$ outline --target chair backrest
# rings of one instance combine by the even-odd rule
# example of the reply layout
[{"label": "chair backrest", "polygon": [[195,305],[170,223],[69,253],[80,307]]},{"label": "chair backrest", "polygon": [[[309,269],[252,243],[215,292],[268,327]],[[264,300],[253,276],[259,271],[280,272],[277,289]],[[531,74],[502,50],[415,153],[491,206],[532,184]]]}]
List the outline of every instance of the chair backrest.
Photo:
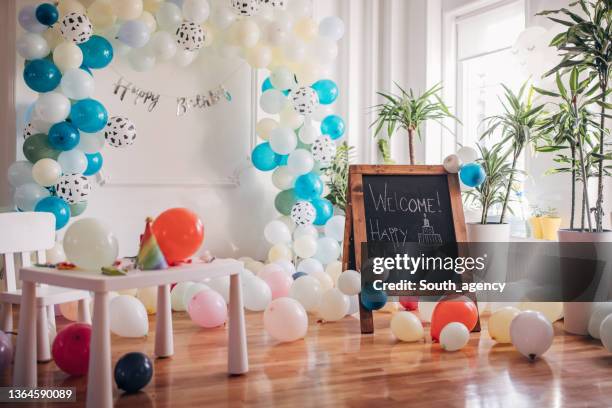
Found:
[{"label": "chair backrest", "polygon": [[27,212],[17,212],[13,213],[0,213],[0,256],[4,261],[4,270],[2,274],[2,283],[0,290],[7,291],[14,291],[17,287],[18,278],[16,272],[22,266],[30,266],[32,253],[36,253],[38,262],[43,264],[46,260],[45,250],[52,248],[55,243],[55,217],[49,213]]}]

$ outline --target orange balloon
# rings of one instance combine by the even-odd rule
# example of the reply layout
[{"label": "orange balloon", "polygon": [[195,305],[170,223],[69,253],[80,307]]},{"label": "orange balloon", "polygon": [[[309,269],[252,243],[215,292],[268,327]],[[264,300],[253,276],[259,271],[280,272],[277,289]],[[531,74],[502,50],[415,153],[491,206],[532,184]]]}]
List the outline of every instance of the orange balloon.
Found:
[{"label": "orange balloon", "polygon": [[462,296],[460,297],[451,297],[444,299],[438,303],[434,309],[431,320],[431,324],[430,328],[433,341],[439,341],[439,337],[442,330],[446,325],[452,322],[458,322],[464,324],[470,332],[474,329],[478,320],[478,311],[475,304],[468,298]]},{"label": "orange balloon", "polygon": [[185,260],[197,252],[204,240],[204,227],[202,222],[196,214],[189,210],[184,208],[174,208],[165,211],[156,218],[153,224],[153,232],[162,252],[169,263],[174,263]]}]

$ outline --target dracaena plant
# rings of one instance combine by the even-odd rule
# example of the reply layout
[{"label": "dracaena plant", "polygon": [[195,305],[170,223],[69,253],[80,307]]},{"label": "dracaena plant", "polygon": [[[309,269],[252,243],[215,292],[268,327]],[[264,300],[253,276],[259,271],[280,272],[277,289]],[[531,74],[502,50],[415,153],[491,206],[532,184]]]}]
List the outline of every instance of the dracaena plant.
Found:
[{"label": "dracaena plant", "polygon": [[511,169],[505,189],[500,218],[500,224],[504,222],[507,211],[513,184],[515,179],[517,164],[520,156],[526,147],[537,139],[540,125],[543,117],[543,105],[533,106],[533,88],[526,82],[521,87],[517,95],[502,83],[505,93],[502,101],[503,113],[485,118],[484,123],[486,129],[481,138],[491,137],[499,132],[502,138],[501,143],[509,147],[509,159],[511,163]]},{"label": "dracaena plant", "polygon": [[335,156],[330,165],[324,171],[324,173],[327,177],[327,185],[329,189],[329,194],[325,197],[332,202],[332,204],[344,211],[346,209],[348,181],[349,167],[354,155],[354,148],[345,142],[338,147],[338,148]]},{"label": "dracaena plant", "polygon": [[[370,126],[375,128],[374,137],[381,137],[384,130],[389,138],[399,129],[405,129],[408,135],[409,155],[410,164],[415,165],[414,136],[421,138],[423,125],[426,121],[433,120],[448,130],[443,120],[450,118],[457,121],[457,118],[451,113],[449,107],[444,103],[439,94],[443,87],[439,83],[418,96],[411,88],[407,91],[396,83],[399,93],[392,93],[378,92],[385,102],[375,106],[374,109],[377,114],[377,118]],[[378,145],[385,162],[389,162],[390,156],[386,140]]]},{"label": "dracaena plant", "polygon": [[[576,67],[586,70],[590,77],[594,78],[594,85],[597,93],[591,100],[599,107],[597,151],[592,153],[594,158],[597,162],[597,172],[596,176],[598,181],[597,198],[593,209],[595,220],[594,232],[603,232],[603,202],[604,198],[603,183],[605,172],[605,160],[610,160],[610,155],[606,148],[607,144],[606,140],[607,132],[604,125],[605,119],[611,117],[606,111],[612,107],[607,101],[607,97],[610,91],[610,72],[612,60],[612,1],[593,1],[579,0],[569,5],[571,7],[579,7],[583,13],[579,14],[567,8],[545,11],[541,13],[567,29],[553,38],[550,44],[558,49],[562,58],[561,62],[549,71],[546,75],[559,73],[563,75],[568,73],[571,68]],[[586,216],[590,223],[591,216],[589,211]]]},{"label": "dracaena plant", "polygon": [[510,151],[504,151],[504,143],[498,143],[489,148],[481,144],[477,146],[480,152],[480,158],[476,161],[484,168],[487,177],[483,183],[478,187],[463,193],[465,198],[466,204],[475,204],[482,210],[480,224],[487,224],[489,213],[492,207],[502,205],[506,200],[506,189],[508,185],[508,180],[519,171],[512,168],[508,159]]}]

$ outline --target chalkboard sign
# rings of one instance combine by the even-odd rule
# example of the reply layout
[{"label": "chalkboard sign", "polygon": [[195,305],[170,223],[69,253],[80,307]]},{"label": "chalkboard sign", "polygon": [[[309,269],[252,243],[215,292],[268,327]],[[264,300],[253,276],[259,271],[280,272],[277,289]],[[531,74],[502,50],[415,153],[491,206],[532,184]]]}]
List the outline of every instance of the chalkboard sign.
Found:
[{"label": "chalkboard sign", "polygon": [[[347,200],[343,263],[343,269],[361,269],[363,243],[390,243],[396,245],[415,243],[426,245],[449,244],[466,241],[466,233],[458,175],[447,173],[442,166],[355,165],[350,167]],[[366,333],[373,333],[373,313],[360,305],[361,332]]]}]

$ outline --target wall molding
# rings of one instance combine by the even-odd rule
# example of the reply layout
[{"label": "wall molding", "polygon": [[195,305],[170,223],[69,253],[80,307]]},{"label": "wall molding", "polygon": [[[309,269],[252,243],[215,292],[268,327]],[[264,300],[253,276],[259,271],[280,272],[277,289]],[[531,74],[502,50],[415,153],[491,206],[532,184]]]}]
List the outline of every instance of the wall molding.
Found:
[{"label": "wall molding", "polygon": [[12,189],[6,180],[6,176],[9,166],[16,160],[16,119],[15,96],[16,66],[16,0],[5,0],[0,2],[0,27],[3,27],[3,34],[0,39],[0,52],[3,56],[0,66],[0,94],[2,98],[0,105],[0,121],[3,125],[0,129],[0,176],[4,181],[0,183],[0,208],[5,207],[9,208],[12,203]]}]

